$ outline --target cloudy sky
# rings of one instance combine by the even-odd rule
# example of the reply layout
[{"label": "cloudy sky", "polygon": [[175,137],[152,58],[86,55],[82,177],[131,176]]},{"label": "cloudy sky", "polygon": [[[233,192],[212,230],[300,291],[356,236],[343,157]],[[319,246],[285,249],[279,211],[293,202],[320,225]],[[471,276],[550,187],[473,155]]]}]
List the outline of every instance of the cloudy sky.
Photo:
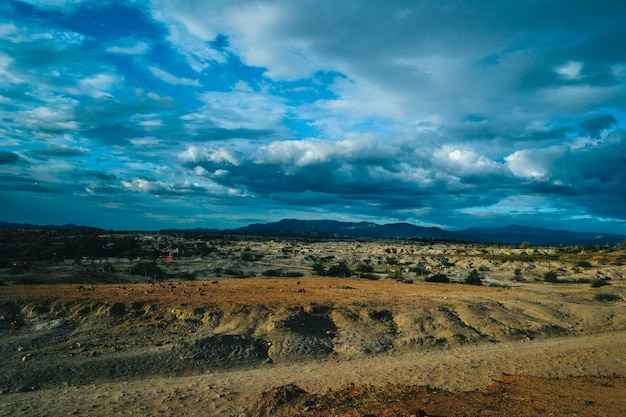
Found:
[{"label": "cloudy sky", "polygon": [[74,223],[111,229],[228,228],[288,218],[410,223],[448,229],[515,224],[573,230],[626,232],[626,6],[622,0],[529,0],[525,1],[453,0],[386,1],[82,0],[4,0],[0,6],[0,221],[46,224]]}]

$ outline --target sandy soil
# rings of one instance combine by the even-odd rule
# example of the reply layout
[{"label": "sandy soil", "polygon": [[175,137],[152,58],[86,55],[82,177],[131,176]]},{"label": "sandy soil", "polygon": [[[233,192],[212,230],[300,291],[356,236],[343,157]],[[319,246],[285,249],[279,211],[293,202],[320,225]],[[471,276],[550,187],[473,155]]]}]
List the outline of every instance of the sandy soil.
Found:
[{"label": "sandy soil", "polygon": [[[0,288],[0,370],[0,416],[114,415],[184,415],[213,416],[270,415],[447,415],[626,415],[626,359],[626,307],[623,302],[598,302],[594,295],[608,289],[590,289],[588,285],[530,283],[508,288],[492,288],[447,284],[400,284],[390,280],[374,281],[322,278],[297,279],[243,279],[152,284],[102,285],[9,286]],[[615,280],[608,291],[624,298],[625,287]]]}]

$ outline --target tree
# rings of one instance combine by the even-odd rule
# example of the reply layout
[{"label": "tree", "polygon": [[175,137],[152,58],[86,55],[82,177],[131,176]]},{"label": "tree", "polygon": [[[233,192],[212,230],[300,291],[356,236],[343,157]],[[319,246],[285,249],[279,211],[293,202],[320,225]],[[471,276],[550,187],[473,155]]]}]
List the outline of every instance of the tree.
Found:
[{"label": "tree", "polygon": [[352,273],[352,271],[347,265],[345,261],[342,261],[337,264],[333,265],[329,268],[328,269],[326,273],[328,276],[339,277],[350,277]]},{"label": "tree", "polygon": [[131,269],[130,272],[131,275],[142,275],[147,278],[151,278],[160,279],[164,278],[164,273],[162,269],[153,261],[146,261],[135,264]]},{"label": "tree", "polygon": [[374,272],[374,267],[370,264],[362,263],[360,263],[356,265],[355,270],[356,272],[365,273],[370,273]]},{"label": "tree", "polygon": [[316,261],[313,265],[312,267],[313,271],[316,275],[322,276],[326,275],[326,269],[323,263]]},{"label": "tree", "polygon": [[391,273],[390,276],[391,279],[400,280],[404,277],[403,276],[401,268],[394,268]]},{"label": "tree", "polygon": [[482,285],[482,279],[479,273],[476,269],[473,269],[468,275],[465,280],[465,284],[471,285],[475,285],[479,286]]}]

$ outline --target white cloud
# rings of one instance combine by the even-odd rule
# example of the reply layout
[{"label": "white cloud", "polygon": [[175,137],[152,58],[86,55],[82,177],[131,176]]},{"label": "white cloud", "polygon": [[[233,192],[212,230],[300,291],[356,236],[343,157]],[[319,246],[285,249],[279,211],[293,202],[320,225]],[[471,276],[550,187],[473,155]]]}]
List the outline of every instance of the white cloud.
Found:
[{"label": "white cloud", "polygon": [[1,24],[0,25],[0,38],[3,38],[9,40],[14,36],[19,33],[19,29],[12,23],[3,23]]},{"label": "white cloud", "polygon": [[168,185],[161,181],[150,181],[143,179],[134,179],[130,181],[121,181],[123,187],[131,191],[145,193],[167,193],[172,191],[172,187]]},{"label": "white cloud", "polygon": [[400,150],[388,144],[381,144],[373,137],[366,135],[360,135],[353,138],[339,141],[312,138],[301,140],[291,140],[275,141],[260,147],[251,155],[251,159],[257,164],[276,164],[301,167],[334,161],[339,164],[352,162],[359,163],[365,163],[373,158],[379,160],[396,158]]},{"label": "white cloud", "polygon": [[204,168],[200,166],[196,166],[193,170],[193,175],[200,176],[204,176],[208,174],[208,171]]},{"label": "white cloud", "polygon": [[495,173],[500,169],[501,165],[483,155],[479,155],[475,151],[466,149],[459,149],[453,145],[445,145],[441,150],[437,151],[434,155],[445,169],[448,169],[453,172],[457,172],[467,174],[484,174]]},{"label": "white cloud", "polygon": [[281,127],[283,117],[287,109],[282,98],[264,94],[249,93],[240,91],[232,92],[208,92],[201,94],[200,99],[206,104],[195,112],[184,116],[185,125],[189,130],[193,131],[199,128],[203,129],[211,125],[222,128],[229,129],[247,128],[252,129],[276,129]]},{"label": "white cloud", "polygon": [[368,175],[374,180],[382,182],[388,182],[414,184],[420,187],[432,187],[435,183],[435,178],[433,178],[433,172],[424,168],[413,166],[406,163],[402,163],[395,167],[393,171],[381,166],[374,166],[368,167]]},{"label": "white cloud", "polygon": [[175,85],[179,85],[199,87],[201,85],[197,79],[190,79],[182,77],[178,77],[171,74],[157,67],[153,66],[149,66],[148,68],[153,75],[163,81],[167,83]]},{"label": "white cloud", "polygon": [[133,146],[142,147],[152,147],[161,145],[161,141],[159,138],[151,136],[147,136],[149,137],[143,137],[130,139],[130,141]]},{"label": "white cloud", "polygon": [[548,175],[549,171],[544,162],[536,159],[536,152],[528,150],[519,150],[504,158],[508,167],[515,176],[534,179],[543,179]]},{"label": "white cloud", "polygon": [[10,70],[11,65],[14,61],[10,56],[0,53],[0,86],[7,86],[12,84],[16,84],[24,82],[22,77],[19,76]]},{"label": "white cloud", "polygon": [[308,49],[308,40],[281,33],[283,26],[295,17],[291,14],[293,7],[289,3],[279,2],[250,3],[240,2],[215,1],[208,3],[201,1],[190,1],[183,4],[173,0],[160,0],[157,8],[153,8],[153,16],[170,27],[170,40],[176,45],[189,53],[190,57],[198,60],[198,69],[205,68],[202,64],[211,59],[217,60],[220,56],[213,52],[208,58],[197,51],[207,53],[206,48],[199,48],[196,42],[190,42],[194,37],[205,42],[215,39],[218,34],[226,34],[231,40],[230,49],[242,58],[247,65],[268,68],[266,76],[278,80],[293,80],[311,75],[319,67],[312,62]]},{"label": "white cloud", "polygon": [[583,63],[576,61],[570,61],[555,68],[555,72],[563,78],[571,80],[579,79],[581,76],[581,71],[583,68]]},{"label": "white cloud", "polygon": [[142,55],[146,54],[151,48],[150,45],[144,42],[135,42],[137,43],[126,45],[128,46],[115,45],[107,47],[107,51],[111,53],[125,55],[134,55],[132,56]]},{"label": "white cloud", "polygon": [[111,74],[101,73],[80,80],[79,84],[80,90],[76,93],[89,95],[95,98],[111,97],[111,90],[117,87],[121,87],[123,80],[121,77]]},{"label": "white cloud", "polygon": [[74,130],[79,128],[79,122],[75,120],[74,107],[76,104],[75,100],[61,99],[55,103],[51,102],[50,104],[56,104],[56,106],[43,106],[30,109],[20,112],[14,117],[15,122],[24,127],[35,130],[44,130],[55,131]]},{"label": "white cloud", "polygon": [[326,162],[330,159],[332,152],[335,147],[333,144],[327,141],[315,140],[306,140],[304,141],[286,141],[274,142],[268,145],[260,148],[255,157],[255,163],[261,163],[280,164],[302,166]]},{"label": "white cloud", "polygon": [[563,177],[567,175],[570,168],[566,159],[569,154],[569,148],[565,146],[551,146],[553,147],[518,150],[504,158],[508,168],[515,176],[529,179],[546,181],[551,180],[556,184],[562,184]]},{"label": "white cloud", "polygon": [[195,146],[196,145],[189,145],[186,150],[178,154],[179,160],[185,163],[192,162],[196,163],[200,162],[207,161],[219,164],[225,163],[236,166],[240,164],[239,160],[230,152],[224,148],[213,149]]},{"label": "white cloud", "polygon": [[199,73],[209,68],[215,63],[225,63],[227,58],[219,51],[209,46],[208,42],[214,40],[219,34],[228,32],[221,29],[227,22],[221,14],[223,7],[230,2],[212,1],[213,2],[195,1],[178,2],[170,0],[155,0],[150,11],[154,19],[164,24],[168,30],[168,40],[185,58],[190,67]]},{"label": "white cloud", "polygon": [[138,114],[128,119],[130,119],[134,123],[148,130],[152,130],[164,126],[163,121],[158,114]]}]

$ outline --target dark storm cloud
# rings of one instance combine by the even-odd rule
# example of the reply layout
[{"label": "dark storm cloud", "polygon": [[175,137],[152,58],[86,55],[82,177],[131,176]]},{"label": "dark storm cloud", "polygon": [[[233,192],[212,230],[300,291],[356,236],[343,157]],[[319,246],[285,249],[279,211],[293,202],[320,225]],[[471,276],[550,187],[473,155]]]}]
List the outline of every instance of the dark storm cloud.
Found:
[{"label": "dark storm cloud", "polygon": [[136,128],[122,125],[114,125],[100,124],[93,128],[84,131],[83,134],[88,137],[95,138],[101,141],[104,145],[115,146],[129,145],[129,139],[135,137],[139,137],[144,135],[144,131]]},{"label": "dark storm cloud", "polygon": [[29,156],[35,159],[41,160],[45,160],[57,158],[68,158],[86,155],[90,152],[86,149],[66,146],[51,146],[49,147],[36,148],[27,152]]},{"label": "dark storm cloud", "polygon": [[602,130],[607,129],[614,125],[618,122],[614,116],[609,114],[599,115],[593,118],[586,120],[581,123],[581,128],[588,133],[593,136],[599,135]]},{"label": "dark storm cloud", "polygon": [[74,177],[79,179],[84,178],[96,178],[103,181],[108,182],[118,179],[115,175],[105,173],[101,171],[88,169],[90,170],[74,170],[71,175]]},{"label": "dark storm cloud", "polygon": [[0,165],[11,164],[17,163],[21,158],[16,154],[12,152],[4,151],[0,151]]},{"label": "dark storm cloud", "polygon": [[242,139],[240,138],[249,139],[257,139],[265,137],[271,134],[272,132],[267,130],[251,129],[241,128],[235,129],[215,128],[211,128],[196,132],[195,140],[200,141],[218,141],[232,139]]},{"label": "dark storm cloud", "polygon": [[61,195],[68,190],[63,187],[59,187],[53,184],[38,182],[31,179],[21,177],[12,175],[0,175],[0,186],[7,192],[18,192],[23,191],[32,192],[40,194],[46,194]]}]

